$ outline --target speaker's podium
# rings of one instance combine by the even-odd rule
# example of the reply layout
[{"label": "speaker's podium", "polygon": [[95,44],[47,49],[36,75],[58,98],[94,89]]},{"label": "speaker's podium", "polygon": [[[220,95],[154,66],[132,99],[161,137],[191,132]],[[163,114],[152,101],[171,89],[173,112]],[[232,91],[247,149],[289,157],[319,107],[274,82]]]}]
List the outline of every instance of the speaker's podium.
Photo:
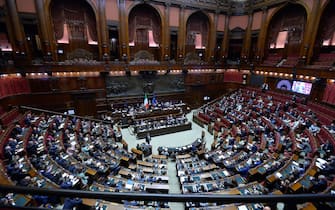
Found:
[{"label": "speaker's podium", "polygon": [[196,152],[199,157],[200,158],[204,158],[205,152],[205,151],[206,150],[202,149],[200,150],[199,150]]},{"label": "speaker's podium", "polygon": [[131,151],[132,152],[135,154],[138,160],[142,160],[143,158],[143,152],[142,151],[135,148],[132,148]]},{"label": "speaker's podium", "polygon": [[88,168],[85,173],[85,174],[93,179],[95,179],[97,174],[97,171],[93,169],[89,168]]},{"label": "speaker's podium", "polygon": [[128,167],[129,165],[129,158],[125,156],[123,156],[122,158],[121,156],[120,162],[120,166]]}]

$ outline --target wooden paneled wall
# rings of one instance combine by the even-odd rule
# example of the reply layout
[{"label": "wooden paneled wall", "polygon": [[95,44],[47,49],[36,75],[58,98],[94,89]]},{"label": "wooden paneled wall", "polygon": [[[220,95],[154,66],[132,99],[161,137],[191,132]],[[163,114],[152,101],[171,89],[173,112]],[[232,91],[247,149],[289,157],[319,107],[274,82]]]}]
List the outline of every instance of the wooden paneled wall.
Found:
[{"label": "wooden paneled wall", "polygon": [[[48,109],[62,112],[71,109],[75,109],[76,113],[83,115],[87,115],[92,116],[105,111],[109,109],[111,104],[119,104],[117,105],[136,103],[143,103],[143,96],[137,96],[117,98],[107,98],[106,95],[105,83],[104,79],[101,75],[100,77],[94,77],[82,78],[78,77],[58,78],[41,78],[29,79],[31,90],[31,94],[22,94],[5,97],[0,100],[0,104],[5,110],[12,106],[16,106],[25,105],[44,109]],[[186,91],[182,93],[173,93],[157,95],[157,99],[165,101],[176,100],[182,100],[187,103],[193,108],[201,106],[204,102],[204,96],[208,96],[213,99],[233,89],[237,89],[242,84],[228,83],[223,83],[219,74],[188,74],[186,77]],[[199,78],[202,81],[199,83]]]}]

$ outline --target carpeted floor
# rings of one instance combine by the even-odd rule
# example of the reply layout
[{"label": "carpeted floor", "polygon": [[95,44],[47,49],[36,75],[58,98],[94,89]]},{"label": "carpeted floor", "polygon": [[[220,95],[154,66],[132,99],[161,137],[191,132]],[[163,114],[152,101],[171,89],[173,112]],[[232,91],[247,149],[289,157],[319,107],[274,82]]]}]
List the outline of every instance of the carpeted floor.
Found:
[{"label": "carpeted floor", "polygon": [[[193,112],[191,112],[186,116],[192,124],[192,130],[185,131],[154,137],[151,138],[152,152],[154,154],[158,154],[157,148],[160,146],[166,146],[170,147],[181,146],[189,144],[195,141],[196,139],[201,137],[202,131],[205,131],[206,148],[210,150],[210,146],[213,141],[213,137],[206,129],[201,127],[194,123],[192,121]],[[180,186],[176,171],[175,162],[169,161],[168,165],[169,185],[170,193],[181,193]],[[145,142],[145,139],[137,140],[135,136],[131,133],[131,129],[126,128],[122,130],[123,139],[128,143],[129,152],[132,148],[136,148],[136,145]],[[184,210],[184,203],[169,203],[171,209],[176,210]]]}]

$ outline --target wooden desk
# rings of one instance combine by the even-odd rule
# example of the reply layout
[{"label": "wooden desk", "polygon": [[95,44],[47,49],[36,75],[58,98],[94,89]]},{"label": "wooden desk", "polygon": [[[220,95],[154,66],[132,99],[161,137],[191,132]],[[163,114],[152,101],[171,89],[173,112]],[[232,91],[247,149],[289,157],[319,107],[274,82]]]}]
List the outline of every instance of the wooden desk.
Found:
[{"label": "wooden desk", "polygon": [[251,168],[251,170],[250,168],[248,172],[250,176],[252,176],[256,174],[258,170],[256,169],[258,168]]},{"label": "wooden desk", "polygon": [[317,208],[312,204],[314,203],[309,202],[307,203],[303,204],[305,205],[299,210],[317,210]]},{"label": "wooden desk", "polygon": [[277,179],[275,175],[273,174],[266,177],[266,178],[269,183],[272,183]]},{"label": "wooden desk", "polygon": [[152,157],[154,159],[167,159],[167,156],[165,155],[159,155],[153,154]]},{"label": "wooden desk", "polygon": [[129,177],[131,174],[131,172],[124,169],[121,169],[119,172],[120,175],[125,178],[129,178]]},{"label": "wooden desk", "polygon": [[174,108],[170,109],[162,109],[152,110],[148,112],[136,113],[134,117],[135,117],[136,120],[141,119],[150,118],[154,117],[165,116],[165,117],[172,114],[175,115],[180,113],[180,109],[178,108]]},{"label": "wooden desk", "polygon": [[302,187],[302,184],[299,182],[295,182],[297,183],[293,183],[290,187],[293,192],[295,192]]},{"label": "wooden desk", "polygon": [[137,164],[140,165],[147,167],[152,167],[155,165],[153,163],[144,161],[137,161]]},{"label": "wooden desk", "polygon": [[271,193],[271,194],[276,195],[282,195],[283,194],[280,190],[276,190]]},{"label": "wooden desk", "polygon": [[28,173],[31,177],[35,177],[39,175],[38,174],[36,170],[32,169],[31,170],[30,169]]},{"label": "wooden desk", "polygon": [[136,155],[137,159],[142,160],[143,156],[143,152],[139,150],[135,149],[137,148],[132,148],[131,151],[132,152]]},{"label": "wooden desk", "polygon": [[186,154],[182,155],[178,155],[177,154],[176,159],[184,159],[191,158],[191,155],[189,154]]},{"label": "wooden desk", "polygon": [[120,159],[120,165],[123,166],[128,167],[129,165],[129,160],[131,160],[127,157],[126,156],[122,156]]},{"label": "wooden desk", "polygon": [[142,151],[135,149],[137,148],[132,148],[131,151],[132,152],[136,154],[137,155],[141,155],[144,153]]},{"label": "wooden desk", "polygon": [[132,170],[133,170],[133,171],[137,169],[137,165],[135,164],[131,164],[127,167]]},{"label": "wooden desk", "polygon": [[82,200],[82,204],[88,206],[90,206],[91,207],[96,205],[96,201],[98,200],[94,199],[91,199],[83,198]]},{"label": "wooden desk", "polygon": [[144,167],[142,169],[144,173],[153,173],[154,172],[152,168]]},{"label": "wooden desk", "polygon": [[86,174],[93,177],[96,175],[97,171],[93,169],[89,168],[88,168],[85,173]]}]

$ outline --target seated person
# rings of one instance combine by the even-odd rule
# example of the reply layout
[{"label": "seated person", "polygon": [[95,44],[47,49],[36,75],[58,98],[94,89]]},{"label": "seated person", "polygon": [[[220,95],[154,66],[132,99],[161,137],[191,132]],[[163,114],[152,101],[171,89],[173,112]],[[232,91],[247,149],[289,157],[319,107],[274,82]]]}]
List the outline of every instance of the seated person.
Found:
[{"label": "seated person", "polygon": [[328,140],[323,144],[321,146],[321,151],[322,149],[325,153],[326,152],[327,155],[329,155],[333,153],[333,147],[332,143]]},{"label": "seated person", "polygon": [[66,210],[71,210],[75,207],[79,208],[78,207],[78,205],[82,203],[82,199],[78,198],[65,198],[63,208],[61,209]]},{"label": "seated person", "polygon": [[324,191],[327,187],[328,185],[326,177],[324,175],[320,175],[316,178],[318,179],[313,179],[311,180],[313,184],[313,186],[311,190],[312,192],[316,193]]},{"label": "seated person", "polygon": [[322,166],[322,170],[321,173],[326,175],[330,175],[335,174],[335,156],[331,156],[327,162],[322,161],[321,165],[322,164],[321,168]]},{"label": "seated person", "polygon": [[317,133],[319,133],[320,129],[320,127],[315,123],[314,123],[308,128],[310,132],[311,132],[315,135]]},{"label": "seated person", "polygon": [[3,196],[1,194],[0,199],[0,205],[9,206],[15,206],[15,202],[13,198],[13,193],[8,193],[7,195]]}]

